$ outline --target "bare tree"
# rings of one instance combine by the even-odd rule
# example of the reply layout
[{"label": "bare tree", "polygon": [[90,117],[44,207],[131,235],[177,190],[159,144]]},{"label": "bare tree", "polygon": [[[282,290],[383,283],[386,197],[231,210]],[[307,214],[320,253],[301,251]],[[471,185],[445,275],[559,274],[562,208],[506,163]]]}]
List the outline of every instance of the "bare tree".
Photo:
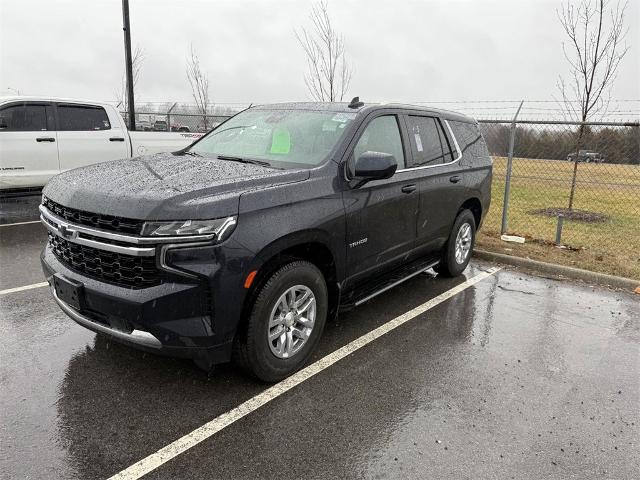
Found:
[{"label": "bare tree", "polygon": [[[143,49],[139,46],[136,46],[132,59],[132,71],[134,90],[134,97],[137,85],[141,70],[145,57]],[[114,91],[118,105],[118,107],[123,106],[124,110],[128,112],[128,99],[126,85],[126,74],[123,72],[119,88]]]},{"label": "bare tree", "polygon": [[558,84],[565,110],[573,117],[579,119],[581,124],[578,130],[575,153],[573,174],[568,208],[570,212],[573,208],[580,149],[586,129],[585,122],[595,115],[606,111],[610,98],[610,91],[617,74],[619,65],[628,50],[625,41],[627,30],[624,25],[627,3],[618,1],[614,6],[609,0],[580,0],[576,6],[569,0],[558,13],[558,17],[568,39],[567,43],[563,43],[563,50],[570,67],[570,76],[569,81],[560,76]]},{"label": "bare tree", "polygon": [[198,57],[193,46],[191,44],[189,57],[187,57],[187,62],[186,73],[192,92],[193,97],[197,107],[198,113],[202,115],[204,129],[208,131],[208,123],[207,110],[209,103],[209,82],[208,75],[202,71]]},{"label": "bare tree", "polygon": [[334,30],[328,12],[326,0],[322,0],[313,6],[310,17],[313,27],[309,30],[303,27],[300,32],[295,31],[296,38],[302,47],[307,58],[308,71],[304,78],[308,90],[315,101],[342,101],[350,83],[352,70],[346,58],[343,37]]}]

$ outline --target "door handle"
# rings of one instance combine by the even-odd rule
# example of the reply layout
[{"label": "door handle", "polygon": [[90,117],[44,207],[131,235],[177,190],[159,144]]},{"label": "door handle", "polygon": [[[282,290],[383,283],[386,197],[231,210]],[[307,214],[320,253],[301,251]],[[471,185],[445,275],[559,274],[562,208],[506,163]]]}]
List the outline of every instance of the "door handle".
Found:
[{"label": "door handle", "polygon": [[417,188],[415,184],[410,184],[412,185],[406,185],[401,188],[401,191],[404,193],[411,193],[417,189],[415,188]]},{"label": "door handle", "polygon": [[456,175],[449,178],[449,179],[451,183],[458,183],[461,179],[461,177]]},{"label": "door handle", "polygon": [[37,137],[36,140],[38,142],[55,142],[55,138],[51,137]]},{"label": "door handle", "polygon": [[108,139],[110,140],[108,141],[115,142],[124,142],[125,139],[122,137],[112,137]]}]

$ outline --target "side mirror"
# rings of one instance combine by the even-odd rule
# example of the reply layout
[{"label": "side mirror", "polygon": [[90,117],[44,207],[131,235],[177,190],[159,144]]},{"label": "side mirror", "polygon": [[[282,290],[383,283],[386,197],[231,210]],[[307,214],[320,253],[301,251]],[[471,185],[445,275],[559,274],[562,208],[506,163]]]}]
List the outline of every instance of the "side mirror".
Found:
[{"label": "side mirror", "polygon": [[384,153],[380,152],[366,151],[356,159],[354,171],[354,177],[351,183],[352,188],[356,188],[371,180],[377,180],[391,178],[394,174],[397,168],[397,162],[395,158],[392,154]]}]

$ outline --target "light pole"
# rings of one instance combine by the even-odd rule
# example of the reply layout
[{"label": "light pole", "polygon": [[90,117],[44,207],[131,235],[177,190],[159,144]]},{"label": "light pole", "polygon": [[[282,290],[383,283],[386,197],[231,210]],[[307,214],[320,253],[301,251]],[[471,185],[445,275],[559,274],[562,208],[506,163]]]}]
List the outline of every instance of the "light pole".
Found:
[{"label": "light pole", "polygon": [[136,130],[135,121],[134,91],[131,46],[130,24],[129,17],[129,4],[128,0],[122,0],[123,21],[123,25],[125,49],[126,75],[126,81],[128,104],[128,109],[129,129],[134,131]]}]

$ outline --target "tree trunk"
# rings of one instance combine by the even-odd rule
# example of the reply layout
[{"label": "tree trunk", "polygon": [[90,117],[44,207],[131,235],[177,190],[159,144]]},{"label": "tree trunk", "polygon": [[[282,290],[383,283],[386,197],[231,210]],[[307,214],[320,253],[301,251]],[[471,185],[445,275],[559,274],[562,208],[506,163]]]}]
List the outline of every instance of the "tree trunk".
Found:
[{"label": "tree trunk", "polygon": [[568,210],[572,212],[573,206],[576,184],[579,159],[579,153],[581,146],[582,139],[584,134],[584,130],[585,128],[584,123],[581,123],[576,144],[573,173],[569,201]]}]

